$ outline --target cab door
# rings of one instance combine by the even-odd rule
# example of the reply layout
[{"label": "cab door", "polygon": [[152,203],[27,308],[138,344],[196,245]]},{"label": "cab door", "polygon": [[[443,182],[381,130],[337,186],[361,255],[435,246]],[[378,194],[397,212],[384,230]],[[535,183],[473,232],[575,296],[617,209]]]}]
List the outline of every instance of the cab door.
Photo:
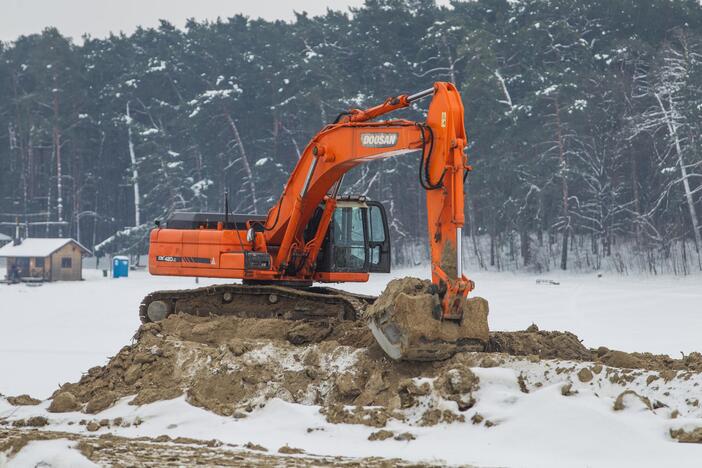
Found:
[{"label": "cab door", "polygon": [[391,269],[391,248],[386,214],[382,204],[375,201],[367,201],[368,239],[369,256],[369,272],[389,273]]},{"label": "cab door", "polygon": [[330,250],[330,271],[341,272],[368,272],[367,228],[366,208],[357,202],[340,202],[334,212],[329,229],[329,233],[331,240],[329,244]]}]

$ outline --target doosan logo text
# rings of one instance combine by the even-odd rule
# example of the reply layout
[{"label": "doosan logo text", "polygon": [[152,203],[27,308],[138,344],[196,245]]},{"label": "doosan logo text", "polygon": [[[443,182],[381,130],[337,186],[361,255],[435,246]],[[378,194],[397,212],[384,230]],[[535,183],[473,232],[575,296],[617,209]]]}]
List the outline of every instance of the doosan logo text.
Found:
[{"label": "doosan logo text", "polygon": [[361,133],[361,142],[362,146],[367,147],[376,148],[396,146],[398,139],[398,133]]}]

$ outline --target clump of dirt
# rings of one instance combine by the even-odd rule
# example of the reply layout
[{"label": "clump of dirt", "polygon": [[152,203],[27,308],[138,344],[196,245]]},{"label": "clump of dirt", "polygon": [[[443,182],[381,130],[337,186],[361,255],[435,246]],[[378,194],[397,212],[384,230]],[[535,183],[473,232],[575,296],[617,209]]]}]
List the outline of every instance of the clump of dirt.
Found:
[{"label": "clump of dirt", "polygon": [[286,445],[282,446],[278,449],[278,453],[285,454],[302,454],[306,452],[303,449],[291,447],[290,446],[286,444]]},{"label": "clump of dirt", "polygon": [[378,431],[372,432],[368,437],[369,442],[370,441],[382,441],[393,437],[394,436],[394,432],[386,430],[380,430]]},{"label": "clump of dirt", "polygon": [[585,383],[590,382],[593,378],[594,376],[591,370],[587,368],[582,368],[577,374],[578,378],[580,382]]},{"label": "clump of dirt", "polygon": [[41,400],[36,399],[26,394],[15,396],[11,396],[7,397],[8,403],[14,406],[34,406],[40,404]]},{"label": "clump of dirt", "polygon": [[647,397],[642,396],[632,390],[626,390],[619,394],[614,403],[613,408],[616,411],[620,411],[630,406],[632,401],[634,402],[637,400],[642,405],[649,410],[653,409],[652,405],[650,401]]},{"label": "clump of dirt", "polygon": [[508,332],[491,332],[487,350],[491,352],[501,352],[519,356],[535,355],[542,359],[587,360],[591,360],[591,353],[581,342],[576,335],[569,332],[547,331],[541,331],[536,327],[529,327],[526,331]]},{"label": "clump of dirt", "polygon": [[670,432],[671,437],[677,440],[682,443],[698,443],[702,444],[702,427],[698,427],[690,431],[686,431],[683,429],[671,429]]},{"label": "clump of dirt", "polygon": [[249,442],[243,446],[249,450],[253,450],[263,452],[268,452],[268,449],[264,447],[261,445],[250,442]]},{"label": "clump of dirt", "polygon": [[406,441],[408,442],[412,440],[414,440],[417,438],[413,434],[408,432],[404,432],[394,437],[394,440],[401,441]]},{"label": "clump of dirt", "polygon": [[53,395],[51,404],[48,409],[49,412],[58,413],[70,412],[79,410],[81,408],[81,404],[75,396],[74,394],[69,391],[63,391],[59,390]]},{"label": "clump of dirt", "polygon": [[611,350],[605,347],[600,347],[591,352],[593,359],[612,367],[635,369],[642,369],[662,371],[671,370],[684,370],[694,372],[702,372],[702,354],[698,352],[693,352],[679,359],[674,359],[667,355],[658,355],[650,353],[645,353],[635,352],[631,353],[615,350]]},{"label": "clump of dirt", "polygon": [[350,424],[360,424],[378,428],[385,427],[386,423],[393,415],[387,409],[380,407],[375,407],[369,408],[361,406],[356,406],[349,409],[343,405],[339,404],[332,404],[332,405],[322,408],[321,412],[324,414],[328,422],[337,424],[341,423]]},{"label": "clump of dirt", "polygon": [[13,421],[12,426],[15,427],[41,427],[45,426],[49,423],[47,418],[43,416],[36,416],[26,419],[21,419]]}]

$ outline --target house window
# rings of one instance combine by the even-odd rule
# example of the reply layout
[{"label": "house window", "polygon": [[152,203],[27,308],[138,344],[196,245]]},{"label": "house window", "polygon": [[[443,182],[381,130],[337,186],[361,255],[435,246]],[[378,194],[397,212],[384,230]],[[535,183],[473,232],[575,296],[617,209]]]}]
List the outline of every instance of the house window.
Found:
[{"label": "house window", "polygon": [[34,263],[36,268],[43,268],[44,266],[44,258],[40,257],[38,257],[34,259]]},{"label": "house window", "polygon": [[63,257],[61,260],[61,267],[64,268],[71,268],[72,266],[72,259],[69,257]]}]

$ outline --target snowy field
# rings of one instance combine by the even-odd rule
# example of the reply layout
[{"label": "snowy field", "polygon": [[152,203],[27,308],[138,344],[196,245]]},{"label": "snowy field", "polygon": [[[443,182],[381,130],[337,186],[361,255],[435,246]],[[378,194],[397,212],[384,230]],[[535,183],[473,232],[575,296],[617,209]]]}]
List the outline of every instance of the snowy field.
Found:
[{"label": "snowy field", "polygon": [[[641,278],[588,275],[561,275],[537,276],[521,274],[483,272],[471,275],[477,285],[475,293],[488,299],[490,304],[490,328],[494,330],[522,330],[534,322],[543,330],[567,330],[577,334],[588,347],[604,346],[625,351],[643,351],[668,354],[677,358],[680,354],[702,349],[702,276],[677,277],[667,276]],[[0,393],[9,395],[25,393],[45,399],[62,383],[76,380],[90,367],[103,364],[130,340],[139,325],[138,310],[141,299],[150,292],[162,289],[180,289],[218,283],[216,279],[201,279],[198,286],[192,278],[154,277],[143,271],[131,271],[129,278],[103,278],[100,271],[84,270],[84,282],[47,283],[40,287],[0,285]],[[430,277],[428,268],[396,270],[391,275],[377,274],[366,284],[347,284],[342,287],[353,292],[377,295],[391,278],[407,276]],[[537,285],[536,280],[544,278],[558,281],[560,285]]]},{"label": "snowy field", "polygon": [[[410,430],[418,438],[410,443],[397,441],[367,442],[371,427],[328,423],[315,407],[273,400],[244,420],[222,417],[188,405],[182,397],[139,407],[128,405],[129,397],[99,414],[97,418],[143,419],[140,427],[112,428],[111,433],[130,437],[168,435],[220,440],[241,445],[251,440],[273,450],[286,443],[322,455],[402,457],[408,460],[471,464],[482,466],[701,466],[702,444],[678,444],[668,436],[669,429],[702,427],[702,409],[684,405],[688,399],[702,396],[702,376],[671,381],[669,386],[647,386],[645,373],[632,383],[639,393],[671,405],[653,412],[632,404],[623,412],[612,411],[612,403],[621,389],[599,374],[591,383],[574,382],[575,397],[561,397],[561,387],[567,376],[545,375],[548,362],[531,363],[521,360],[496,368],[475,368],[481,384],[477,399],[479,412],[499,424],[491,429],[467,424],[444,424],[425,428],[392,421],[388,430]],[[490,325],[492,330],[521,330],[535,322],[543,330],[567,330],[577,334],[587,346],[671,354],[674,358],[702,347],[702,276],[644,278],[586,275],[516,275],[508,273],[475,273],[478,294],[490,300]],[[130,278],[110,279],[88,269],[85,282],[46,284],[40,287],[0,286],[0,395],[28,394],[45,399],[63,382],[76,381],[87,368],[103,364],[129,341],[139,324],[137,310],[142,297],[153,290],[196,287],[193,278],[156,278],[144,272],[130,272]],[[55,456],[59,467],[82,463],[67,441],[36,443],[9,462],[11,467],[23,460],[34,463]],[[370,284],[343,286],[354,292],[378,295],[393,276],[428,276],[428,269],[419,268],[375,276]],[[27,417],[46,414],[47,401],[36,407],[13,407],[0,397],[0,416]],[[51,414],[51,429],[69,432],[85,430],[74,423],[87,415],[80,413]],[[521,392],[516,377],[522,373],[541,385],[526,394]],[[669,419],[673,407],[689,408],[676,419]],[[553,279],[558,285],[538,285],[536,279]],[[199,286],[217,281],[201,280]],[[308,427],[325,429],[310,433]]]}]

